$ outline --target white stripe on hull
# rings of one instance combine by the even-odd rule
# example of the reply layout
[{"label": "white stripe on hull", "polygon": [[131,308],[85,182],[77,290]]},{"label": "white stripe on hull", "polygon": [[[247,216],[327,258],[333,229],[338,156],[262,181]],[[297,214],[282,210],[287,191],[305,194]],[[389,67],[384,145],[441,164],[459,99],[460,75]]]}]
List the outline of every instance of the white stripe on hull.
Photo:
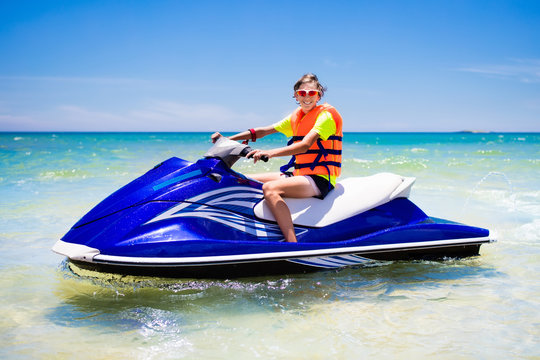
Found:
[{"label": "white stripe on hull", "polygon": [[[297,262],[311,258],[323,258],[322,265],[329,261],[334,262],[339,261],[332,257],[339,256],[346,260],[338,260],[344,263],[349,262],[351,263],[344,266],[361,263],[359,259],[349,258],[346,256],[357,256],[356,253],[397,251],[401,250],[451,246],[472,245],[493,242],[489,237],[457,239],[431,241],[403,244],[393,244],[347,247],[324,249],[292,251],[248,254],[190,257],[131,257],[100,254],[95,255],[90,262],[114,264],[130,264],[136,266],[190,266],[225,263],[238,263],[260,261],[283,260],[293,260]],[[70,243],[64,243],[67,247]]]}]

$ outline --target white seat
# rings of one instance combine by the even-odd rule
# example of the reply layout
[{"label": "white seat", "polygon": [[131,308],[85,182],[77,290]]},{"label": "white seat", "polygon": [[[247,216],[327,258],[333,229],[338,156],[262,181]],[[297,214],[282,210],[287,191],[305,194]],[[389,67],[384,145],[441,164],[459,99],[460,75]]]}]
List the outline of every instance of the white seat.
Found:
[{"label": "white seat", "polygon": [[[388,202],[399,197],[408,197],[415,178],[405,177],[390,173],[379,173],[368,177],[355,177],[347,178],[337,183],[335,189],[330,192],[324,200],[313,198],[286,198],[285,200],[290,210],[294,224],[315,227],[324,227],[351,217]],[[263,220],[275,221],[274,217],[266,204],[264,199],[254,207],[255,216]]]}]

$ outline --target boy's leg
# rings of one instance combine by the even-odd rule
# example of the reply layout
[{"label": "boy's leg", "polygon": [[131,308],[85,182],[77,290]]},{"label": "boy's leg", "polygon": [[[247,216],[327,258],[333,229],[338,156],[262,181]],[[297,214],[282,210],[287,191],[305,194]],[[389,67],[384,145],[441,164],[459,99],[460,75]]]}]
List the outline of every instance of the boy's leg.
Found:
[{"label": "boy's leg", "polygon": [[267,204],[278,224],[287,242],[295,242],[297,241],[290,211],[282,197],[299,198],[305,198],[314,196],[316,194],[310,181],[305,176],[292,176],[294,177],[282,178],[267,182],[263,184],[263,192]]},{"label": "boy's leg", "polygon": [[278,180],[281,178],[281,174],[276,172],[277,173],[263,173],[248,175],[248,177],[249,177],[260,182],[261,182],[265,183],[271,181]]}]

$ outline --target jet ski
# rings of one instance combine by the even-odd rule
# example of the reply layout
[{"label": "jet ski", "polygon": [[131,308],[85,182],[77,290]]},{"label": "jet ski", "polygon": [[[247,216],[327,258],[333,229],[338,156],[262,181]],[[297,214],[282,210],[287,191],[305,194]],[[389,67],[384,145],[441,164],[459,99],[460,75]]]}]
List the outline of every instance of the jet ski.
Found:
[{"label": "jet ski", "polygon": [[265,203],[261,183],[233,170],[231,165],[251,151],[250,146],[222,137],[208,151],[203,158],[193,163],[176,157],[170,158],[112,194],[83,216],[52,249],[80,268],[111,273],[198,278],[230,278],[251,276],[295,274],[324,269],[336,269],[380,261],[459,258],[478,255],[481,244],[494,241],[488,230],[428,216],[408,198],[415,179],[390,173],[379,173],[371,176],[347,178],[339,182],[324,200],[314,198],[285,200],[291,211],[298,243],[286,243],[272,214]]}]

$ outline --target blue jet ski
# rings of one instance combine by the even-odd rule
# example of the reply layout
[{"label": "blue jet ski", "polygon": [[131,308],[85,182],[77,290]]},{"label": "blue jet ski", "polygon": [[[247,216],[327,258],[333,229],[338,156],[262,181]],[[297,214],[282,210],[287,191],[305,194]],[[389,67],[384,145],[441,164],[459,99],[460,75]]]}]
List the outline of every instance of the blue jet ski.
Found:
[{"label": "blue jet ski", "polygon": [[230,169],[234,162],[251,150],[248,146],[223,137],[195,164],[176,157],[170,158],[109,196],[79,220],[52,249],[81,268],[123,274],[202,278],[217,278],[300,273],[323,269],[334,269],[381,260],[403,260],[457,258],[478,255],[481,244],[494,241],[487,230],[428,216],[407,198],[415,179],[390,173],[380,173],[369,177],[347,178],[338,183],[325,199],[285,199],[292,213],[298,243],[287,243],[263,199],[262,184]]}]

